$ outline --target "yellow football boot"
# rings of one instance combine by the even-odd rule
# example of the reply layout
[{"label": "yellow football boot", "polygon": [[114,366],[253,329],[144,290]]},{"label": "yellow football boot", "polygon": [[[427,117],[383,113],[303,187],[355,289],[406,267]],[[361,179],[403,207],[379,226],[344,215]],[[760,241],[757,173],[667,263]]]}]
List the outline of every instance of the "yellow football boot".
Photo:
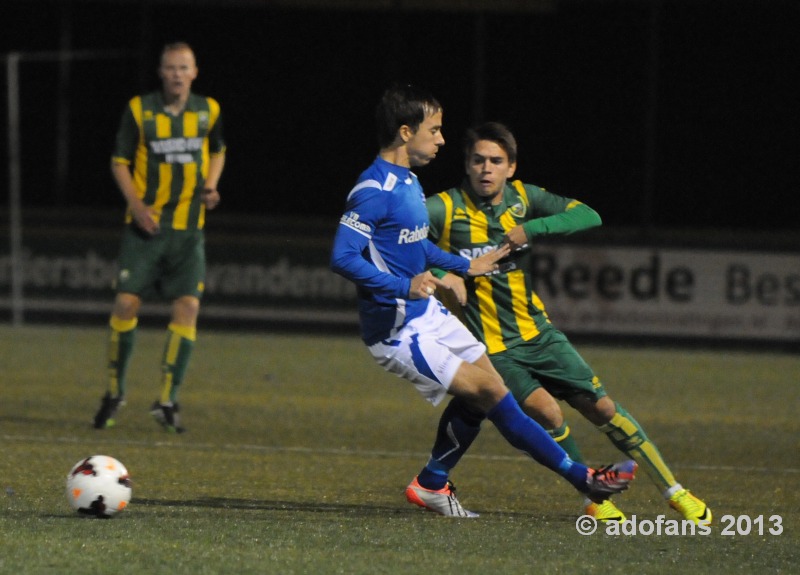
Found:
[{"label": "yellow football boot", "polygon": [[712,520],[712,514],[710,508],[701,500],[693,495],[687,489],[682,489],[670,497],[669,501],[669,505],[683,515],[684,518],[692,521],[697,524],[710,524]]},{"label": "yellow football boot", "polygon": [[625,514],[615,506],[613,502],[609,499],[606,500],[599,503],[590,502],[585,508],[585,514],[592,516],[598,521],[605,523],[611,521],[623,522],[627,520]]}]

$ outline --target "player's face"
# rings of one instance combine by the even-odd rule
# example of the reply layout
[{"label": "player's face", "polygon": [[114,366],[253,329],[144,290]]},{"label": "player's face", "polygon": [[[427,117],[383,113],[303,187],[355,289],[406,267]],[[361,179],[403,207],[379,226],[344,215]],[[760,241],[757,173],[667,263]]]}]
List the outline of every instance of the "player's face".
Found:
[{"label": "player's face", "polygon": [[443,115],[441,110],[430,115],[426,116],[425,120],[420,124],[416,132],[410,135],[406,143],[406,147],[408,152],[410,165],[413,167],[426,165],[434,159],[438,151],[445,143],[442,132],[442,121]]},{"label": "player's face", "polygon": [[162,80],[164,92],[167,97],[184,97],[189,94],[192,83],[197,76],[198,71],[193,53],[189,50],[172,50],[163,54],[159,71],[159,75]]},{"label": "player's face", "polygon": [[507,179],[513,176],[516,167],[516,163],[510,163],[507,154],[503,148],[495,142],[486,140],[479,140],[473,147],[471,153],[466,162],[466,173],[472,188],[477,194],[483,197],[496,197],[501,200],[499,194],[505,186]]}]

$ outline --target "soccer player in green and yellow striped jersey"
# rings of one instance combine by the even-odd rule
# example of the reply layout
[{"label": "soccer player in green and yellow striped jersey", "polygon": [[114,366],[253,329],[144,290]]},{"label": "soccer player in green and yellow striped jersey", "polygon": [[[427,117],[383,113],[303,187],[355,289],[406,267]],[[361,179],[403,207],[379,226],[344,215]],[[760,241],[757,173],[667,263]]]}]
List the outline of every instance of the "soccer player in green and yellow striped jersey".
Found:
[{"label": "soccer player in green and yellow striped jersey", "polygon": [[[513,135],[504,125],[491,122],[468,131],[464,144],[466,177],[461,185],[427,199],[430,222],[429,238],[446,251],[473,258],[506,242],[514,250],[502,273],[463,280],[462,276],[436,271],[450,289],[441,295],[458,301],[448,305],[486,346],[491,361],[526,413],[546,428],[575,461],[584,461],[556,399],[566,401],[602,431],[616,447],[643,467],[673,508],[692,521],[711,521],[711,513],[707,506],[680,485],[639,423],[618,403],[609,398],[602,383],[562,332],[551,325],[543,303],[533,288],[527,246],[542,236],[570,234],[601,225],[600,216],[591,208],[577,200],[552,194],[537,186],[510,180],[516,171],[517,146]],[[448,406],[457,417],[449,429],[441,429],[428,464],[422,473],[446,475],[472,440],[481,420],[460,406]],[[624,520],[624,515],[609,501],[598,504],[586,500],[586,512],[601,520]]]},{"label": "soccer player in green and yellow striped jersey", "polygon": [[200,299],[204,290],[205,267],[204,227],[206,210],[215,208],[220,199],[217,187],[226,160],[219,104],[214,99],[191,93],[191,87],[198,73],[193,49],[184,42],[164,46],[158,71],[162,82],[162,90],[132,98],[122,116],[111,163],[112,174],[127,204],[124,230],[118,263],[117,292],[111,316],[108,355],[108,388],[93,422],[96,429],[114,426],[115,415],[126,396],[126,371],[133,348],[141,301],[146,297],[157,296],[172,301],[172,314],[162,358],[162,385],[160,395],[151,408],[151,414],[167,431],[180,432],[184,430],[179,423],[177,393],[185,374],[194,344]]}]

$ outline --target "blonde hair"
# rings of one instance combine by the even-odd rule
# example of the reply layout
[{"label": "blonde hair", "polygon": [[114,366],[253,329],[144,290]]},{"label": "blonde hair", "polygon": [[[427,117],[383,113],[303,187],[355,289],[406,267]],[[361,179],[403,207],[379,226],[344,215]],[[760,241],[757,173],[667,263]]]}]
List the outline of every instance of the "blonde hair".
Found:
[{"label": "blonde hair", "polygon": [[162,60],[164,55],[170,52],[181,51],[189,51],[194,57],[194,51],[190,45],[187,42],[179,41],[165,44],[162,50],[161,54]]}]

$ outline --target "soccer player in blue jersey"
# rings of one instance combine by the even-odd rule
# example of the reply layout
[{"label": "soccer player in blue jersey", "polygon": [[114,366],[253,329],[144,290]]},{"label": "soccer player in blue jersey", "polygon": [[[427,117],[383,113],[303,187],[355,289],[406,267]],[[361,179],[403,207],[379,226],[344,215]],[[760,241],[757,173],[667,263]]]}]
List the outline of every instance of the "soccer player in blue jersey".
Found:
[{"label": "soccer player in blue jersey", "polygon": [[[443,413],[438,428],[447,430],[457,442],[468,446],[478,434],[481,421],[488,417],[510,444],[560,475],[593,500],[600,501],[627,488],[636,471],[636,462],[626,461],[596,471],[572,460],[540,425],[525,415],[489,360],[485,348],[432,294],[437,287],[447,287],[428,270],[434,267],[475,277],[499,270],[498,261],[509,253],[505,245],[472,260],[442,251],[427,239],[429,222],[422,188],[411,169],[429,164],[443,144],[441,104],[429,93],[411,85],[398,85],[387,89],[378,105],[376,116],[380,150],[372,165],[362,173],[347,198],[345,210],[335,237],[331,260],[332,269],[357,285],[361,336],[376,362],[388,371],[412,382],[425,399],[437,406],[448,393],[456,398]],[[406,498],[420,506],[447,516],[476,517],[461,506],[446,472],[454,465],[441,453],[442,472],[428,465],[406,489]]]}]

